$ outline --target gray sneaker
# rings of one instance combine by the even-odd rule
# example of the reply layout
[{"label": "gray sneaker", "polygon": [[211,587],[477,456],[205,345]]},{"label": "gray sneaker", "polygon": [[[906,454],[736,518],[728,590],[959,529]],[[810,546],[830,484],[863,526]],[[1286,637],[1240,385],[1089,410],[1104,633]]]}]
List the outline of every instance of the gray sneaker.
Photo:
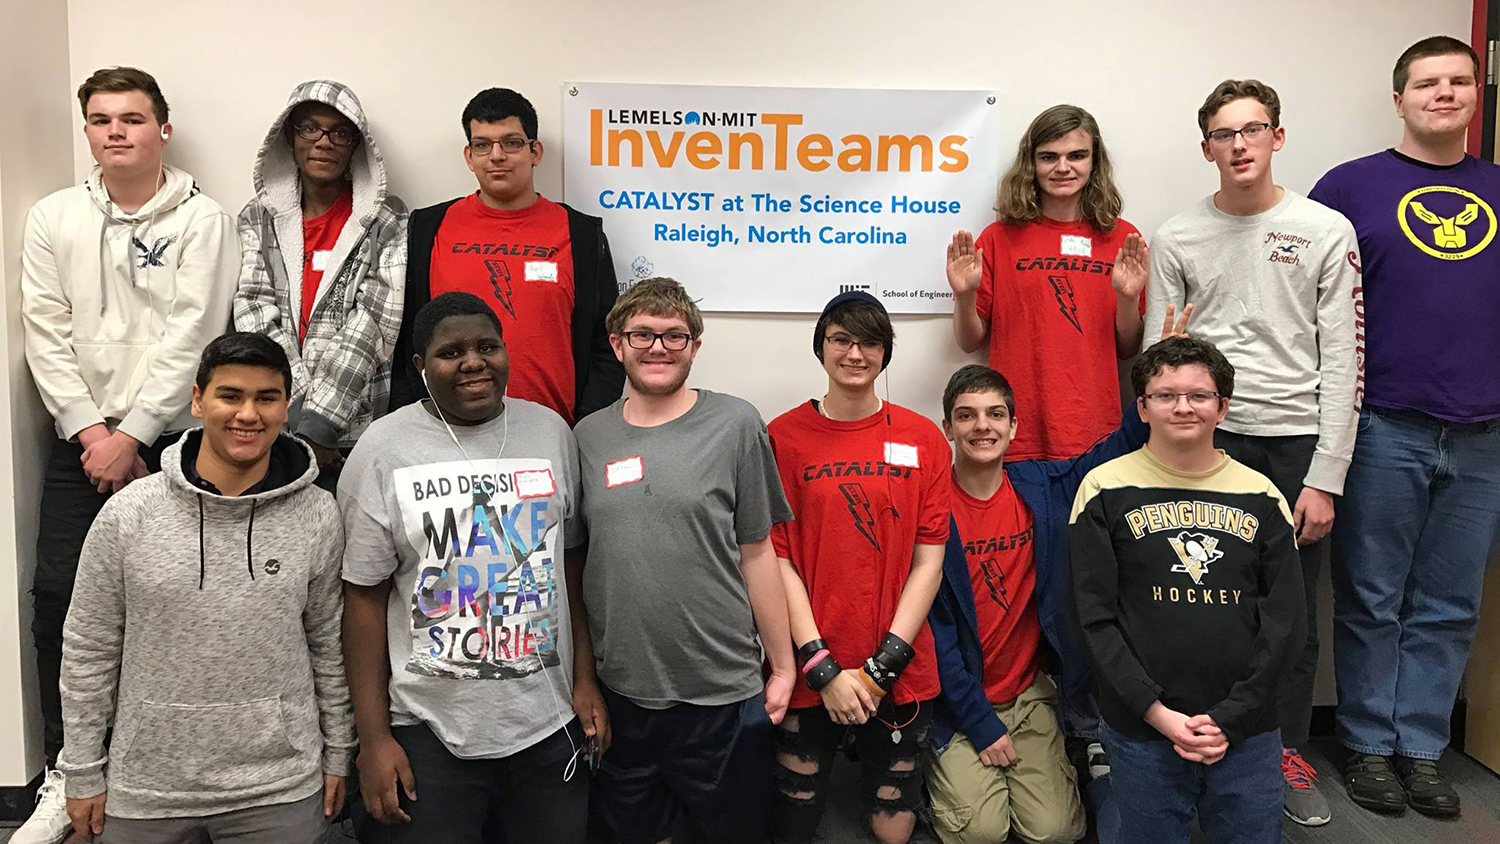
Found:
[{"label": "gray sneaker", "polygon": [[1327,801],[1317,788],[1316,773],[1295,748],[1284,748],[1281,765],[1285,786],[1284,814],[1292,821],[1302,826],[1319,826],[1329,823],[1331,819],[1331,811]]}]

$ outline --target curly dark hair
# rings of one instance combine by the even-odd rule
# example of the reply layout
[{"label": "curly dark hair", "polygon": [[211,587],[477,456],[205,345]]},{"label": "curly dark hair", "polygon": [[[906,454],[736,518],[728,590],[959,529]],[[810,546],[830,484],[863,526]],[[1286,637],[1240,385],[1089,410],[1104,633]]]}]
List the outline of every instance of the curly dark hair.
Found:
[{"label": "curly dark hair", "polygon": [[1131,369],[1131,382],[1137,396],[1144,395],[1147,383],[1166,368],[1197,364],[1205,367],[1214,381],[1220,397],[1227,399],[1232,396],[1234,385],[1234,368],[1213,343],[1198,338],[1177,336],[1165,339],[1151,346],[1136,359]]}]

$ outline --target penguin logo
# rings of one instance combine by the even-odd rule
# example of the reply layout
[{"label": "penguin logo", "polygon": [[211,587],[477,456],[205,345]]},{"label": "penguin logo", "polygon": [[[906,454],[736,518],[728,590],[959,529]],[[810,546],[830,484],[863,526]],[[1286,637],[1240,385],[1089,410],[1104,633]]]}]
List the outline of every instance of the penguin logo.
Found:
[{"label": "penguin logo", "polygon": [[1168,537],[1168,542],[1176,553],[1179,561],[1170,571],[1189,574],[1195,585],[1202,586],[1202,579],[1207,573],[1210,565],[1223,557],[1223,552],[1217,549],[1218,539],[1204,534],[1184,532],[1175,537]]}]

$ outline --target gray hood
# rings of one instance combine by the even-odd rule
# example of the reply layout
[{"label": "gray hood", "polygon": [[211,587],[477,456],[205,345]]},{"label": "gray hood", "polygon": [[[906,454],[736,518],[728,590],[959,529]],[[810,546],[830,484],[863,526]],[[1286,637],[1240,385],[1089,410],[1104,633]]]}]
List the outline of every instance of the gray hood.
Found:
[{"label": "gray hood", "polygon": [[184,465],[187,460],[195,461],[202,442],[203,428],[196,428],[186,432],[176,441],[162,451],[161,468],[170,492],[176,496],[196,498],[198,522],[199,574],[198,589],[202,590],[207,573],[206,531],[222,529],[221,522],[238,522],[247,510],[245,550],[246,568],[250,580],[255,580],[255,519],[257,508],[265,509],[270,502],[289,497],[313,484],[319,472],[310,446],[283,432],[273,444],[266,479],[267,485],[261,492],[237,496],[227,496],[204,490],[188,479]]},{"label": "gray hood", "polygon": [[[362,138],[350,161],[348,173],[352,183],[352,209],[349,224],[344,226],[329,256],[328,267],[340,269],[360,245],[387,198],[386,173],[376,140],[371,134],[361,104],[351,89],[341,83],[325,80],[311,80],[296,87],[270,129],[260,149],[254,171],[256,200],[270,219],[282,256],[293,256],[284,260],[290,302],[301,304],[303,293],[303,225],[300,178],[292,149],[282,129],[295,107],[304,102],[318,102],[335,108],[359,128]],[[324,283],[314,295],[315,311],[338,272],[324,274]],[[300,308],[294,307],[288,315],[300,331]]]},{"label": "gray hood", "polygon": [[352,217],[362,228],[370,224],[387,195],[387,176],[377,142],[370,132],[367,119],[359,100],[350,88],[336,81],[314,80],[299,84],[291,94],[286,105],[274,120],[257,155],[253,178],[256,195],[272,214],[278,217],[289,212],[300,212],[300,179],[291,147],[284,134],[284,126],[292,111],[303,102],[319,102],[336,109],[357,127],[363,139],[350,161],[349,172],[353,186],[353,204]]}]

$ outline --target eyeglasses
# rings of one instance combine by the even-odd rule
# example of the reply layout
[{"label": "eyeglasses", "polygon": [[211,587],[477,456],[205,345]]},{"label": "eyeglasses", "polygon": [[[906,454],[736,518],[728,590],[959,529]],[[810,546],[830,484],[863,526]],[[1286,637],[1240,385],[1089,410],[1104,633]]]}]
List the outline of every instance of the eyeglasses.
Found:
[{"label": "eyeglasses", "polygon": [[1274,128],[1271,123],[1261,122],[1246,124],[1239,129],[1221,128],[1207,133],[1206,138],[1211,145],[1218,146],[1226,146],[1232,143],[1235,135],[1239,135],[1248,143],[1254,142],[1268,131]]},{"label": "eyeglasses", "polygon": [[630,347],[639,350],[646,350],[651,348],[659,338],[663,349],[670,351],[681,351],[685,349],[693,338],[691,334],[683,332],[667,332],[659,333],[638,330],[622,332],[623,336]]},{"label": "eyeglasses", "polygon": [[849,336],[841,334],[825,336],[825,341],[841,352],[848,352],[857,344],[863,354],[871,354],[885,350],[883,341],[876,339],[857,340]]},{"label": "eyeglasses", "polygon": [[322,139],[326,134],[335,146],[347,147],[353,144],[358,138],[358,133],[348,128],[338,127],[331,129],[325,129],[310,123],[296,125],[295,130],[298,136],[304,140],[315,143]]},{"label": "eyeglasses", "polygon": [[1221,397],[1220,393],[1204,391],[1180,392],[1163,391],[1144,394],[1144,398],[1148,403],[1160,408],[1175,407],[1180,398],[1186,398],[1191,406],[1199,408],[1204,408],[1215,404]]},{"label": "eyeglasses", "polygon": [[497,141],[483,138],[474,138],[469,141],[469,148],[472,154],[482,157],[489,155],[494,147],[498,145],[502,151],[508,154],[514,154],[528,147],[536,141],[520,135],[511,135],[502,138]]}]

